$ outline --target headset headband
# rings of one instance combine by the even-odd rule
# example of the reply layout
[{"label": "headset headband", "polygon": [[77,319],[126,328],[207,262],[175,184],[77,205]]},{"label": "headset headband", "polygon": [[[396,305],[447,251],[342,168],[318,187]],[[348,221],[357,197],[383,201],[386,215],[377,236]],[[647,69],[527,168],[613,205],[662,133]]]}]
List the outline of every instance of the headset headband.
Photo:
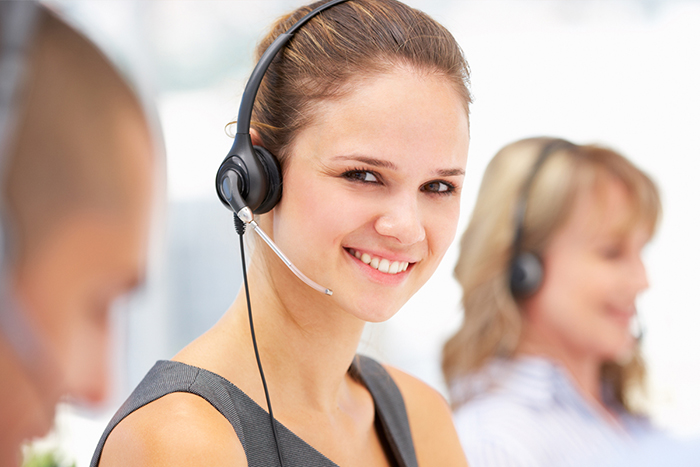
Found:
[{"label": "headset headband", "polygon": [[524,229],[524,225],[529,195],[532,186],[535,178],[550,155],[561,149],[575,147],[573,143],[563,139],[554,139],[545,145],[542,149],[531,169],[530,174],[523,185],[516,205],[515,214],[515,224],[516,228],[513,243],[513,259],[521,252]]},{"label": "headset headband", "polygon": [[255,67],[246,85],[241,101],[237,123],[237,133],[249,134],[250,130],[250,124],[254,102],[260,85],[266,72],[275,56],[284,48],[287,43],[297,31],[301,27],[319,13],[337,4],[344,2],[348,0],[332,0],[316,8],[303,17],[284,33],[278,36],[273,42],[265,51]]},{"label": "headset headband", "polygon": [[571,143],[560,138],[548,141],[541,150],[521,188],[515,207],[515,224],[510,265],[510,279],[509,283],[512,296],[517,299],[529,297],[537,291],[543,282],[544,270],[541,258],[533,251],[522,251],[525,218],[529,195],[535,178],[550,155],[560,149],[576,147]]}]

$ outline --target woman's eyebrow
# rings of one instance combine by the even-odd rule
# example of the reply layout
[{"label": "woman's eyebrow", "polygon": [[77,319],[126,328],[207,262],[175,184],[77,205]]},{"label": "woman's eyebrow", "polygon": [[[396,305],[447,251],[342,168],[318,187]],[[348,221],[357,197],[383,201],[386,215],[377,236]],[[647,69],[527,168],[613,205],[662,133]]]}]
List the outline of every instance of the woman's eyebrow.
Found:
[{"label": "woman's eyebrow", "polygon": [[446,177],[453,176],[461,176],[465,175],[465,170],[461,168],[455,168],[451,169],[439,169],[434,172],[438,175]]},{"label": "woman's eyebrow", "polygon": [[[385,168],[396,171],[398,168],[393,162],[364,156],[354,155],[349,156],[337,156],[333,158],[334,160],[351,161],[361,162],[370,166],[381,168]],[[465,175],[465,170],[461,168],[454,168],[450,169],[439,169],[433,172],[437,175],[446,177],[453,176],[461,176]]]},{"label": "woman's eyebrow", "polygon": [[391,169],[392,170],[398,170],[398,167],[394,163],[385,160],[379,159],[356,155],[349,156],[337,156],[332,159],[338,160],[349,161],[355,161],[363,163],[374,167]]}]

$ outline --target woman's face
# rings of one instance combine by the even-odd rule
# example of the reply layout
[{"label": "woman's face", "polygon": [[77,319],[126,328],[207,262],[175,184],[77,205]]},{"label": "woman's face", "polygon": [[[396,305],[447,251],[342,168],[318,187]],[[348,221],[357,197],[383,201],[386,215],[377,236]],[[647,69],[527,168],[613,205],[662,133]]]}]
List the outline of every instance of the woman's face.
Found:
[{"label": "woman's face", "polygon": [[568,221],[553,237],[543,254],[545,276],[542,287],[538,293],[526,303],[526,326],[530,331],[530,338],[538,339],[556,350],[605,361],[624,357],[632,348],[634,340],[630,333],[630,322],[636,314],[635,304],[636,296],[648,286],[645,269],[640,255],[651,234],[644,225],[637,225],[629,229],[622,229],[621,222],[628,218],[630,207],[629,195],[621,182],[611,179],[605,182],[605,189],[596,195],[591,191],[578,196]]},{"label": "woman's face", "polygon": [[[333,298],[319,297],[366,321],[382,321],[393,315],[431,276],[454,236],[460,208],[460,194],[464,177],[469,139],[468,117],[460,97],[449,82],[440,76],[401,68],[394,72],[358,81],[354,90],[340,99],[322,102],[316,112],[314,122],[296,135],[284,175],[284,194],[272,217],[274,239],[300,269],[311,278],[334,291]],[[299,282],[291,286],[307,287]]]}]

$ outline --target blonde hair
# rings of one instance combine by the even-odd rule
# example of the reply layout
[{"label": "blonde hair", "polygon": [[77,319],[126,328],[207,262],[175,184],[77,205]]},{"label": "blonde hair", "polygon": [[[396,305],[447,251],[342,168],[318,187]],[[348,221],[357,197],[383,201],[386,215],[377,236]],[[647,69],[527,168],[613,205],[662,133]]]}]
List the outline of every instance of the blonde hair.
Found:
[{"label": "blonde hair", "polygon": [[[531,138],[509,144],[496,154],[486,169],[471,220],[461,239],[460,253],[454,273],[463,290],[464,319],[460,328],[445,345],[443,351],[443,372],[451,392],[453,407],[459,407],[475,395],[456,390],[456,385],[464,376],[473,373],[494,357],[511,358],[520,340],[522,323],[521,312],[509,289],[510,268],[515,230],[515,210],[522,188],[543,148],[552,142],[554,138]],[[621,155],[609,149],[593,145],[573,146],[556,149],[538,171],[529,190],[521,244],[523,250],[541,253],[557,229],[565,223],[577,196],[588,189],[600,194],[609,178],[620,181],[627,189],[631,203],[630,215],[623,226],[629,227],[644,224],[653,235],[661,210],[658,191],[652,180]],[[601,372],[601,380],[612,387],[614,399],[628,410],[632,409],[631,394],[642,386],[645,370],[643,360],[637,347],[632,358],[626,364],[606,363]]]}]

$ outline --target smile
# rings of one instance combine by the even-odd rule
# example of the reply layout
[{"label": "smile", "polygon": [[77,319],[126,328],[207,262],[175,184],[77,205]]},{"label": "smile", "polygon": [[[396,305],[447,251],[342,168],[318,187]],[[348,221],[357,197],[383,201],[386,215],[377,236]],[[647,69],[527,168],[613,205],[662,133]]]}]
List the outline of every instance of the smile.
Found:
[{"label": "smile", "polygon": [[347,251],[361,261],[373,268],[383,273],[390,274],[397,274],[406,271],[410,263],[406,261],[391,261],[387,259],[376,256],[372,256],[367,253],[362,253],[350,248]]}]

